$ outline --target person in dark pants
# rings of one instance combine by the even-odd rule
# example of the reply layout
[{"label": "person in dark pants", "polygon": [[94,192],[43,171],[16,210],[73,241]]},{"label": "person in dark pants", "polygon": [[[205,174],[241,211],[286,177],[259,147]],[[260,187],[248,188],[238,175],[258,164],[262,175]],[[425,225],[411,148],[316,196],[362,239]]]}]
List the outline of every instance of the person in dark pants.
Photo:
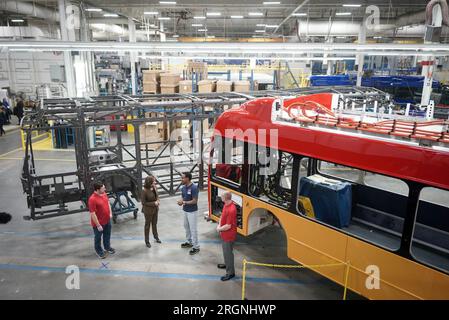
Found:
[{"label": "person in dark pants", "polygon": [[[104,184],[100,182],[94,182],[94,193],[89,197],[88,203],[91,219],[91,223],[94,233],[94,246],[97,256],[101,259],[106,258],[108,252],[110,254],[115,254],[115,249],[112,248],[110,244],[111,231],[112,227],[110,221],[112,217],[112,212]],[[103,241],[104,250],[102,249],[101,242],[102,237]]]},{"label": "person in dark pants", "polygon": [[17,102],[15,109],[15,113],[13,113],[17,116],[19,124],[19,126],[24,115],[24,104],[22,99],[18,97]]},{"label": "person in dark pants", "polygon": [[7,116],[4,107],[0,107],[0,136],[3,136],[1,135],[6,134],[5,130],[3,128],[3,124],[4,126],[7,122]]},{"label": "person in dark pants", "polygon": [[161,243],[160,238],[159,240],[157,229],[157,225],[159,206],[160,202],[156,186],[156,179],[152,176],[146,177],[141,201],[142,203],[142,210],[144,214],[145,218],[145,222],[144,233],[146,246],[151,249],[151,245],[149,241],[149,235],[150,229],[152,226],[153,237],[157,243]]},{"label": "person in dark pants", "polygon": [[217,267],[222,269],[226,269],[226,275],[220,278],[223,282],[231,279],[235,277],[234,258],[233,249],[234,243],[236,239],[237,229],[237,210],[235,205],[232,200],[232,194],[229,192],[225,192],[222,196],[223,201],[224,205],[220,219],[219,225],[217,227],[217,232],[219,232],[222,239],[222,247],[224,260],[225,264],[218,264]]}]

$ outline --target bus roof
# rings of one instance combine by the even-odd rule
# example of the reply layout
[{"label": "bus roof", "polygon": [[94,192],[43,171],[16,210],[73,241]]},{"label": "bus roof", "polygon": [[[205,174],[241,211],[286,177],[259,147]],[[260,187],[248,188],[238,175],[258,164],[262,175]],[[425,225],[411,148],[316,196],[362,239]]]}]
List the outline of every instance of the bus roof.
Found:
[{"label": "bus roof", "polygon": [[[273,140],[268,134],[266,141],[261,136],[264,131],[277,130],[278,138],[278,148],[284,151],[361,169],[394,177],[410,180],[445,189],[449,189],[449,148],[422,146],[415,143],[366,135],[356,132],[352,134],[331,129],[306,127],[272,120],[273,105],[276,99],[271,97],[257,99],[247,102],[239,107],[228,110],[219,117],[215,125],[215,130],[227,138],[236,138],[231,129],[235,129],[245,131],[249,129],[255,131],[255,135],[243,135],[243,141],[275,148]],[[325,104],[332,100],[325,93],[315,99]]]}]

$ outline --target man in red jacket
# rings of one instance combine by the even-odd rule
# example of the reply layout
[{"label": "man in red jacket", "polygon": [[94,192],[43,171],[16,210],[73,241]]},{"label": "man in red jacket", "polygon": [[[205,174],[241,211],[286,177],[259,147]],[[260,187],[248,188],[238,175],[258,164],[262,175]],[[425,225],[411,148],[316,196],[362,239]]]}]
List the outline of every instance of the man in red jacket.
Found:
[{"label": "man in red jacket", "polygon": [[226,275],[220,278],[223,282],[231,279],[235,276],[234,261],[233,248],[236,237],[237,231],[237,210],[235,205],[232,200],[232,194],[229,192],[225,192],[222,197],[224,204],[219,224],[217,227],[217,232],[219,232],[222,239],[222,245],[224,260],[225,264],[218,264],[218,268],[226,269]]},{"label": "man in red jacket", "polygon": [[[94,235],[94,247],[98,257],[103,260],[106,257],[107,253],[114,254],[115,250],[110,245],[111,229],[112,229],[110,220],[112,216],[112,212],[104,184],[100,182],[96,182],[94,185],[94,193],[89,197],[88,203],[91,219],[91,226],[93,227]],[[101,245],[101,240],[103,238],[104,251]]]}]

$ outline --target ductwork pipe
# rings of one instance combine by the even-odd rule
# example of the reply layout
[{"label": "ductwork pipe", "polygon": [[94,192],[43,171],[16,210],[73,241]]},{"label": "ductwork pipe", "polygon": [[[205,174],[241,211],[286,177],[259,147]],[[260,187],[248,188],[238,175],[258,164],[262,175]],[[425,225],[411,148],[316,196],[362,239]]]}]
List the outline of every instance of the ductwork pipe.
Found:
[{"label": "ductwork pipe", "polygon": [[432,25],[433,21],[433,9],[435,5],[440,5],[442,13],[442,21],[443,25],[448,26],[449,26],[449,9],[446,0],[432,0],[427,4],[426,9],[426,25]]},{"label": "ductwork pipe", "polygon": [[31,2],[15,1],[5,0],[7,1],[0,1],[0,9],[6,11],[12,12],[16,12],[19,14],[24,15],[31,16],[49,21],[59,22],[59,15],[57,10],[51,10],[42,6],[35,5]]}]

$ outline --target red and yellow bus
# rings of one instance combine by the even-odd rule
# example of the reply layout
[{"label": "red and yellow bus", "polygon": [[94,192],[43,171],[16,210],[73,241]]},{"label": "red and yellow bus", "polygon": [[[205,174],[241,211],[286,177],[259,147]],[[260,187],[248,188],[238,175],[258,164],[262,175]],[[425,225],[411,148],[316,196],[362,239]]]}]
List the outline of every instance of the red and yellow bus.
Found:
[{"label": "red and yellow bus", "polygon": [[[446,144],[435,141],[424,146],[416,139],[341,128],[337,125],[329,126],[306,124],[294,120],[290,121],[278,117],[283,105],[275,98],[259,98],[224,112],[216,122],[209,168],[209,217],[218,222],[221,209],[221,192],[231,191],[238,208],[238,232],[245,237],[277,221],[286,232],[288,257],[300,264],[309,265],[321,265],[341,263],[349,263],[348,289],[370,299],[449,299],[449,149]],[[311,180],[349,187],[350,215],[349,223],[342,225],[319,217],[313,213],[317,206],[339,206],[340,197],[325,201],[303,197],[304,183]],[[330,109],[335,100],[333,94],[322,93],[294,98],[283,102],[284,107],[296,102],[312,101]],[[313,270],[341,285],[345,283],[345,267],[335,266]],[[266,170],[262,161],[251,161],[261,156],[261,150],[265,151],[271,160],[276,161],[277,171]],[[366,284],[373,265],[380,272],[374,276],[380,285],[373,288]],[[269,132],[277,132],[277,142]],[[245,133],[237,136],[236,131]]]}]

